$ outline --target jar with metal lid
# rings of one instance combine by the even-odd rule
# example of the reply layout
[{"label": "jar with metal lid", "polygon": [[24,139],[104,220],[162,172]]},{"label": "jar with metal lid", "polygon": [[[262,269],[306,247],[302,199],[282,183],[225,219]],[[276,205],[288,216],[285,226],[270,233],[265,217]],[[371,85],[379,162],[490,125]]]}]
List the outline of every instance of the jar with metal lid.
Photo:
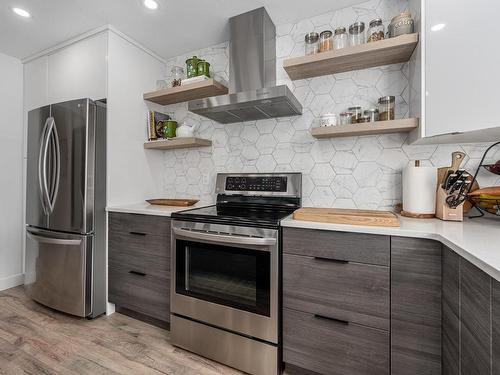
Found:
[{"label": "jar with metal lid", "polygon": [[315,54],[319,52],[319,34],[315,32],[312,32],[305,35],[305,53],[306,55],[310,55]]},{"label": "jar with metal lid", "polygon": [[365,24],[362,22],[356,22],[349,27],[349,45],[351,46],[355,46],[360,45],[365,43]]},{"label": "jar with metal lid", "polygon": [[201,60],[196,56],[194,56],[186,60],[186,66],[187,74],[187,78],[192,78],[197,76],[198,62]]},{"label": "jar with metal lid", "polygon": [[371,21],[370,21],[369,25],[367,43],[383,40],[385,36],[385,30],[382,19],[378,18]]},{"label": "jar with metal lid", "polygon": [[414,33],[414,21],[411,16],[411,12],[405,11],[400,14],[392,19],[389,25],[388,30],[389,37],[396,37],[405,34],[409,34]]},{"label": "jar with metal lid", "polygon": [[320,52],[324,52],[329,51],[333,49],[333,35],[332,31],[328,30],[326,30],[320,33],[319,42],[319,50]]},{"label": "jar with metal lid", "polygon": [[369,122],[375,122],[379,120],[379,112],[377,108],[372,108],[364,111],[364,115],[365,117],[369,117]]},{"label": "jar with metal lid", "polygon": [[340,121],[340,125],[348,125],[353,123],[353,113],[349,112],[342,112],[339,117]]},{"label": "jar with metal lid", "polygon": [[352,119],[352,123],[357,123],[362,116],[363,114],[362,108],[363,107],[359,106],[348,107],[348,112],[352,113],[353,117]]},{"label": "jar with metal lid", "polygon": [[395,96],[387,96],[379,98],[378,102],[379,120],[381,121],[385,121],[394,120],[395,118]]},{"label": "jar with metal lid", "polygon": [[335,32],[333,38],[333,48],[334,50],[338,50],[344,48],[348,46],[348,35],[346,31],[345,27],[340,27],[335,30]]}]

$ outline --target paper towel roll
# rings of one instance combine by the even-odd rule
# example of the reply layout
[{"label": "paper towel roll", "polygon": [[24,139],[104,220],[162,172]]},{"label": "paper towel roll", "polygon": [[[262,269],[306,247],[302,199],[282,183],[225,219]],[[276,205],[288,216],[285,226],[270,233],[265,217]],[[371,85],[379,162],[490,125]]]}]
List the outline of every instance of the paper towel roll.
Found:
[{"label": "paper towel roll", "polygon": [[437,168],[433,167],[409,166],[403,170],[403,211],[413,214],[434,214],[436,206]]}]

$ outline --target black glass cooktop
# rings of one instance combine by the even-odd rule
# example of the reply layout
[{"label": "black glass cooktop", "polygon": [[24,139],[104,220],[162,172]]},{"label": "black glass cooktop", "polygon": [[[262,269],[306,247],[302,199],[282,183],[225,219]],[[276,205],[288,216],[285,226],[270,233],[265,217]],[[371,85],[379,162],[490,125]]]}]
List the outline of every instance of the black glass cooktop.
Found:
[{"label": "black glass cooktop", "polygon": [[255,206],[251,207],[241,206],[226,206],[215,205],[193,209],[172,213],[172,218],[180,220],[232,225],[242,226],[263,227],[278,228],[281,220],[293,213],[296,208],[273,207]]}]

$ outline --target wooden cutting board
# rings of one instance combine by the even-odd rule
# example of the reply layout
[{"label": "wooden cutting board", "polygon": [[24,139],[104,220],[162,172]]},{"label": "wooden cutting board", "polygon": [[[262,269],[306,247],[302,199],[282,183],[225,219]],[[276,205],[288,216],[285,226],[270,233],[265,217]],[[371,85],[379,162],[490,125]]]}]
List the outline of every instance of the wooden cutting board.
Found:
[{"label": "wooden cutting board", "polygon": [[149,200],[145,200],[149,203],[153,205],[175,206],[182,206],[186,207],[191,206],[198,202],[199,202],[199,200],[191,199],[151,199]]},{"label": "wooden cutting board", "polygon": [[300,208],[293,213],[293,219],[298,220],[329,223],[355,225],[393,227],[399,227],[400,225],[398,216],[392,212],[386,211],[347,209],[321,208]]}]

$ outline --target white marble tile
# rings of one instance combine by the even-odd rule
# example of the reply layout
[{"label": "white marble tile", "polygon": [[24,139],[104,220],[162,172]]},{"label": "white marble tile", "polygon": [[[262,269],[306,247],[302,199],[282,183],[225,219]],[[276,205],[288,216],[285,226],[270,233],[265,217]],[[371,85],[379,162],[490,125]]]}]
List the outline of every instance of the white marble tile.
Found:
[{"label": "white marble tile", "polygon": [[329,186],[332,184],[335,174],[330,164],[328,163],[316,163],[310,173],[310,176],[313,182],[317,186]]},{"label": "white marble tile", "polygon": [[377,186],[378,181],[383,175],[382,169],[380,167],[376,162],[359,162],[354,171],[353,172],[353,176],[357,182],[360,187],[373,187]]}]

